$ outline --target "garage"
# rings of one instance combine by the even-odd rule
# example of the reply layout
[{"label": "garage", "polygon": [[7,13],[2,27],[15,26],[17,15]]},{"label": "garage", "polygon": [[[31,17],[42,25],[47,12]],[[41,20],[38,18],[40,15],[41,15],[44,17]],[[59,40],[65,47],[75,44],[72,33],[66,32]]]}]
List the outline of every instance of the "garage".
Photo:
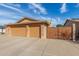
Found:
[{"label": "garage", "polygon": [[20,20],[17,22],[13,24],[8,24],[6,27],[6,33],[11,36],[21,36],[31,38],[46,38],[46,27],[49,26],[49,23],[45,21],[39,21],[27,18],[23,18],[25,19]]},{"label": "garage", "polygon": [[12,26],[10,27],[12,35],[13,36],[26,36],[27,34],[27,30],[25,26]]}]

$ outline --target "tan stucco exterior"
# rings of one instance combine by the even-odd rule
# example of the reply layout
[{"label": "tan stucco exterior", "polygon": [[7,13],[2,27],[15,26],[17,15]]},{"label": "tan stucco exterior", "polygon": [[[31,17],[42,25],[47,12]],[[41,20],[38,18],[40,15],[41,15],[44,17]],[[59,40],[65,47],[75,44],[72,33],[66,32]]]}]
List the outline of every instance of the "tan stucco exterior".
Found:
[{"label": "tan stucco exterior", "polygon": [[23,36],[28,37],[41,38],[46,38],[47,33],[46,35],[46,29],[48,25],[48,23],[47,23],[43,21],[44,22],[35,20],[30,20],[26,18],[22,20],[21,20],[14,24],[11,24],[7,25],[6,30],[6,34],[8,34],[10,36]]}]

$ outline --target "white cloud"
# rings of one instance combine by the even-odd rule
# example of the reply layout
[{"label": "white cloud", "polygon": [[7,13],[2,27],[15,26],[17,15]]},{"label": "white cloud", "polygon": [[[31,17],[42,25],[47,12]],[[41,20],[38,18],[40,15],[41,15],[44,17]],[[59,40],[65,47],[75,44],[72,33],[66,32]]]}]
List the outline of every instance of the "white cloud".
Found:
[{"label": "white cloud", "polygon": [[43,4],[39,4],[34,3],[30,4],[29,3],[29,8],[33,10],[35,12],[33,13],[42,14],[47,14],[47,10],[41,5]]},{"label": "white cloud", "polygon": [[63,3],[60,9],[60,12],[63,13],[67,12],[67,7],[66,3]]},{"label": "white cloud", "polygon": [[51,17],[47,17],[41,16],[40,18],[44,20],[50,21],[51,22],[51,26],[55,26],[54,27],[58,24],[62,24],[63,22],[60,17],[54,17],[56,18]]},{"label": "white cloud", "polygon": [[[16,20],[22,18],[22,16],[12,11],[10,11],[6,9],[0,9],[0,19],[2,18],[6,19],[5,18],[8,19],[6,18],[11,19],[12,19]],[[7,21],[8,20],[6,20],[6,21]],[[2,21],[0,21],[0,22],[1,22]]]},{"label": "white cloud", "polygon": [[15,3],[4,3],[7,5],[19,8],[21,7],[21,4]]},{"label": "white cloud", "polygon": [[61,21],[60,17],[57,17],[57,22],[60,23]]},{"label": "white cloud", "polygon": [[52,18],[50,17],[48,17],[40,16],[40,18],[44,20],[49,20],[50,22]]},{"label": "white cloud", "polygon": [[58,22],[58,20],[56,18],[48,17],[41,16],[40,18],[43,20],[46,20],[50,22],[52,24],[49,26],[56,26]]},{"label": "white cloud", "polygon": [[25,13],[22,9],[15,7],[14,7],[10,5],[4,4],[0,4],[2,6],[10,9],[16,11],[15,13],[18,12],[20,12],[16,14],[18,14],[22,16],[23,17],[27,17],[25,16],[30,17],[34,17],[26,11]]},{"label": "white cloud", "polygon": [[13,13],[14,12],[3,11],[5,10],[1,11],[0,9],[0,25],[11,23],[17,22],[15,21],[18,20],[20,18],[22,17],[18,15]]},{"label": "white cloud", "polygon": [[1,22],[0,20],[0,25],[9,24],[17,22],[15,21],[17,20],[9,19],[1,19],[0,17]]},{"label": "white cloud", "polygon": [[[9,5],[5,4],[0,4],[0,6],[2,6],[8,8],[9,8],[9,9],[0,9],[0,18],[1,22],[0,20],[0,26],[2,24],[6,24],[15,22],[17,18],[18,19],[24,17],[21,15],[25,13],[19,9]],[[13,10],[15,11],[11,11],[9,10],[10,8],[12,10]],[[18,14],[18,12],[19,12],[19,13]],[[19,14],[20,13],[22,14]]]},{"label": "white cloud", "polygon": [[20,13],[24,14],[24,12],[17,8],[10,6],[6,4],[0,4],[1,6],[11,9]]},{"label": "white cloud", "polygon": [[[32,17],[28,12],[26,13],[19,8],[20,6],[19,5],[16,7],[15,8],[13,4],[0,4],[0,6],[6,7],[1,9],[0,10],[0,21],[1,19],[0,24],[6,24],[7,23],[16,21],[16,19],[19,20],[17,19],[22,18],[26,16],[27,14],[27,17]],[[18,8],[17,9],[17,7],[18,7]],[[7,8],[9,9],[6,9]]]}]

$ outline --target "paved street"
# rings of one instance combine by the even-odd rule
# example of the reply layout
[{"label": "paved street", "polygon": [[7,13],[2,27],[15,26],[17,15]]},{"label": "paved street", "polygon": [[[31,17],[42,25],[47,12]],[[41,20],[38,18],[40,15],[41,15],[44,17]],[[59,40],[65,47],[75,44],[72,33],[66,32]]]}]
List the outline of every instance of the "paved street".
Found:
[{"label": "paved street", "polygon": [[78,44],[64,40],[60,40],[52,39],[54,40],[42,39],[35,39],[33,38],[31,39],[23,37],[9,37],[2,35],[0,37],[0,55],[3,56],[76,56],[74,55],[78,56],[77,55],[79,56],[79,44]]}]

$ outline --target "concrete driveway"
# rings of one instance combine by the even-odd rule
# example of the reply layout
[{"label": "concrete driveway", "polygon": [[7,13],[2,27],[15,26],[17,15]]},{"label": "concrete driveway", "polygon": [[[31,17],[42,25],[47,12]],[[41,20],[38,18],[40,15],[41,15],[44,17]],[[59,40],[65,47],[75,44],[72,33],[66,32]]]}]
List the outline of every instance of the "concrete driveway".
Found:
[{"label": "concrete driveway", "polygon": [[42,39],[35,39],[33,38],[31,39],[23,37],[9,37],[2,35],[0,37],[0,56],[76,56],[74,55],[79,56],[79,44],[77,44],[64,40],[60,40],[52,39],[54,40]]}]

